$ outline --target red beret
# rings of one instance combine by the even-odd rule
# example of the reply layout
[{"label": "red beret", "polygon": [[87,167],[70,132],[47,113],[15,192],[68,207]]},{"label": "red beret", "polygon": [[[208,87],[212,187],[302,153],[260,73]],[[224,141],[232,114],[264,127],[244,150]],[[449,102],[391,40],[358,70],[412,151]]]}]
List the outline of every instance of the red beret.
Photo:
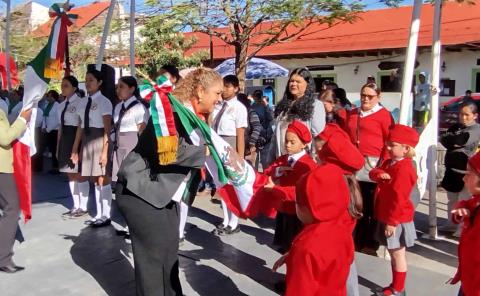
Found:
[{"label": "red beret", "polygon": [[336,124],[330,124],[332,123],[326,125],[325,129],[320,133],[318,137],[326,142],[322,148],[318,153],[319,158],[325,163],[333,163],[339,166],[344,170],[344,174],[352,174],[361,169],[364,165],[365,161],[363,156],[355,145],[351,141],[348,135]]},{"label": "red beret", "polygon": [[294,133],[299,137],[302,142],[306,144],[311,142],[312,138],[310,131],[306,125],[300,121],[298,120],[293,120],[288,126],[286,132],[290,132]]},{"label": "red beret", "polygon": [[480,173],[480,153],[476,153],[475,155],[470,158],[468,162],[469,166],[477,172]]},{"label": "red beret", "polygon": [[326,164],[317,167],[312,171],[301,178],[296,186],[296,195],[297,203],[308,207],[313,217],[317,221],[328,221],[335,220],[348,213],[348,209],[350,197],[350,193],[341,168],[333,164]]},{"label": "red beret", "polygon": [[415,147],[418,143],[419,139],[419,135],[415,129],[408,126],[403,125],[399,124],[395,124],[391,130],[390,131],[389,137],[388,139],[389,141],[411,146],[411,147]]}]

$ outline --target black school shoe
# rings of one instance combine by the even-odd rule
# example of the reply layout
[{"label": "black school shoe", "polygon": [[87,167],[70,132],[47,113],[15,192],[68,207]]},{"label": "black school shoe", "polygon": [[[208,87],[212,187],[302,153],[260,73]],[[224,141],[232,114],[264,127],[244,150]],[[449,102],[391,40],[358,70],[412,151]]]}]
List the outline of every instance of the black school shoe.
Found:
[{"label": "black school shoe", "polygon": [[9,264],[10,265],[0,267],[0,272],[8,273],[12,274],[23,270],[25,269],[25,267],[17,266],[17,265],[13,263]]},{"label": "black school shoe", "polygon": [[239,224],[236,228],[232,229],[231,226],[228,226],[225,228],[223,230],[220,234],[221,235],[230,235],[240,232],[240,228]]},{"label": "black school shoe", "polygon": [[98,228],[107,226],[111,224],[111,219],[107,218],[108,219],[99,219],[92,223],[91,226],[94,228]]}]

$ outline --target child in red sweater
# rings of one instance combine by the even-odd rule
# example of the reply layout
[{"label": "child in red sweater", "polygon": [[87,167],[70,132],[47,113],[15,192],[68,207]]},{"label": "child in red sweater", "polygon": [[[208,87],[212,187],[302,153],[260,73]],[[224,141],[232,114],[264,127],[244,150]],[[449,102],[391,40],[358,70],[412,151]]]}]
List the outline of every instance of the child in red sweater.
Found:
[{"label": "child in red sweater", "polygon": [[277,211],[274,244],[280,246],[280,252],[285,253],[289,249],[292,242],[295,237],[300,231],[303,225],[297,217],[295,210],[295,186],[301,176],[311,171],[317,165],[306,151],[307,145],[311,142],[312,137],[308,128],[302,122],[295,120],[287,128],[285,139],[285,148],[288,154],[280,156],[264,171],[264,175],[269,176],[267,183],[260,194],[265,194],[264,198],[268,199],[272,201]]},{"label": "child in red sweater", "polygon": [[450,283],[455,284],[460,281],[461,283],[460,295],[467,296],[480,296],[480,275],[479,271],[480,261],[480,220],[480,189],[480,153],[476,153],[468,162],[467,171],[463,179],[468,190],[473,195],[470,199],[460,201],[452,212],[452,219],[454,223],[459,223],[463,222],[463,226],[458,249],[459,266],[455,276]]},{"label": "child in red sweater", "polygon": [[411,158],[415,155],[414,148],[418,143],[419,137],[417,132],[412,128],[404,125],[396,124],[391,130],[388,138],[387,147],[390,158],[382,163],[380,167],[373,169],[369,174],[371,179],[375,181],[378,185],[375,197],[375,217],[379,222],[377,228],[377,238],[380,243],[386,246],[391,257],[391,265],[393,277],[392,283],[381,291],[376,295],[406,295],[405,290],[405,282],[407,270],[406,251],[406,247],[412,247],[416,238],[416,233],[413,220],[414,216],[414,207],[410,197],[412,191],[417,181],[417,175]]},{"label": "child in red sweater", "polygon": [[347,289],[347,278],[353,261],[354,251],[352,232],[355,218],[361,213],[361,196],[353,174],[364,165],[364,158],[348,139],[347,135],[335,124],[328,124],[319,137],[322,144],[322,148],[318,156],[321,161],[320,165],[297,181],[296,190],[297,199],[296,210],[297,216],[305,226],[295,239],[288,253],[280,258],[273,267],[274,271],[285,263],[287,264],[286,287],[286,296],[300,295],[305,296],[345,296]]}]

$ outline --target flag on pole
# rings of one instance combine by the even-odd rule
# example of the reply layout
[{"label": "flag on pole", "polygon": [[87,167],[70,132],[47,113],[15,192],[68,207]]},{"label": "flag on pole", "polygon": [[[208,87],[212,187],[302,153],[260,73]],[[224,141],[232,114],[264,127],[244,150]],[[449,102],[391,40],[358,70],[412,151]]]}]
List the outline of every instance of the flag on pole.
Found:
[{"label": "flag on pole", "polygon": [[[60,77],[65,53],[65,46],[66,30],[67,26],[72,25],[71,20],[77,17],[67,17],[66,12],[60,12],[57,16],[49,38],[49,42],[27,66],[25,74],[24,83],[23,109],[33,108],[31,119],[24,134],[13,144],[14,168],[14,176],[18,191],[20,200],[20,208],[24,216],[25,222],[31,219],[31,156],[36,153],[36,149],[34,135],[37,104],[47,90],[50,78]],[[52,52],[55,52],[55,60],[52,59]],[[55,3],[52,7],[60,8]],[[58,51],[63,49],[63,53]],[[59,60],[63,61],[60,64]]]}]

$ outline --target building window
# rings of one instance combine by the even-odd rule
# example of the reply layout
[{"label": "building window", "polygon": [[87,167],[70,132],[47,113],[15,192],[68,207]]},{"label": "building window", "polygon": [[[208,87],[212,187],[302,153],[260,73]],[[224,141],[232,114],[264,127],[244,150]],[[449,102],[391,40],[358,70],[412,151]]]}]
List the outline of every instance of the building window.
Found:
[{"label": "building window", "polygon": [[480,68],[478,68],[472,70],[472,85],[471,90],[474,92],[480,92]]},{"label": "building window", "polygon": [[452,80],[448,78],[446,78],[440,80],[440,91],[439,95],[442,96],[455,96],[455,80]]},{"label": "building window", "polygon": [[337,79],[337,74],[335,73],[322,73],[324,74],[319,74],[315,76],[313,73],[316,90],[316,92],[319,93],[321,92],[322,83],[327,80],[331,81],[336,83]]}]

